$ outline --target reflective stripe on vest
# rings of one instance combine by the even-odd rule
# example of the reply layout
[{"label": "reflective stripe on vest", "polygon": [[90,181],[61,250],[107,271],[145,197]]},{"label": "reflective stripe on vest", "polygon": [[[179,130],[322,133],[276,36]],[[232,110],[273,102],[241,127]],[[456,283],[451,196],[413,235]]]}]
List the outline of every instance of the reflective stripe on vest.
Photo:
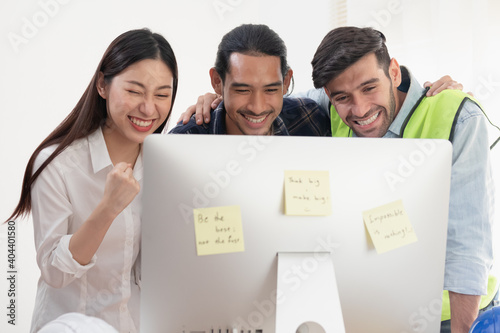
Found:
[{"label": "reflective stripe on vest", "polygon": [[[455,90],[445,90],[434,96],[430,97],[425,96],[428,89],[426,89],[405,120],[399,134],[400,138],[422,138],[445,139],[452,141],[456,123],[463,105],[468,99],[476,104],[482,109],[478,101],[469,95],[461,91]],[[352,131],[341,119],[332,104],[330,110],[332,137],[352,137]],[[480,309],[486,307],[493,299],[498,289],[498,281],[496,277],[490,275],[488,279],[487,295],[481,296]],[[443,292],[442,315],[442,320],[450,320],[450,312],[449,293],[445,289]]]}]

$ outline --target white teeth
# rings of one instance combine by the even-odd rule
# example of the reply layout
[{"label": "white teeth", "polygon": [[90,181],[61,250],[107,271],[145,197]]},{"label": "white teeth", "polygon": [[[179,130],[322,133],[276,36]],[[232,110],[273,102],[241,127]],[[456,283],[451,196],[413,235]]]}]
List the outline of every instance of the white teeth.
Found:
[{"label": "white teeth", "polygon": [[254,119],[256,118],[250,118],[245,116],[245,118],[249,121],[253,123],[259,123],[263,122],[266,118],[268,116],[265,116],[260,118]]},{"label": "white teeth", "polygon": [[376,114],[366,120],[362,121],[357,121],[358,124],[363,126],[371,124],[374,120],[375,121],[380,113],[376,113]]},{"label": "white teeth", "polygon": [[139,120],[135,118],[131,117],[130,120],[135,124],[138,126],[142,127],[146,127],[152,124],[152,120],[144,121]]}]

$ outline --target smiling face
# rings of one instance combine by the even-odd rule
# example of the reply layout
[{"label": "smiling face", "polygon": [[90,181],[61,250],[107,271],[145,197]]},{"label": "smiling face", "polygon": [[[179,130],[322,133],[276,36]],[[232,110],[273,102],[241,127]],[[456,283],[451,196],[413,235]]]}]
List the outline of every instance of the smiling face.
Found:
[{"label": "smiling face", "polygon": [[396,60],[392,58],[389,68],[389,79],[378,63],[376,56],[372,53],[365,56],[348,68],[325,86],[325,90],[340,117],[354,132],[358,137],[382,137],[387,131],[397,114],[400,108],[397,92],[397,88],[401,82],[401,72]]},{"label": "smiling face", "polygon": [[171,108],[172,98],[173,76],[171,71],[161,60],[153,59],[145,59],[128,67],[117,75],[109,82],[105,82],[101,72],[98,82],[98,93],[106,100],[108,116],[103,131],[107,142],[118,142],[122,145],[137,145],[142,143],[147,135],[152,133],[166,120]]},{"label": "smiling face", "polygon": [[229,59],[229,68],[225,78],[224,83],[213,67],[210,72],[213,87],[217,93],[222,95],[226,112],[226,130],[228,134],[263,135],[272,134],[272,124],[281,111],[283,103],[283,96],[287,91],[293,73],[290,69],[283,79],[280,58],[276,56],[260,55],[247,55],[239,53],[232,53]]}]

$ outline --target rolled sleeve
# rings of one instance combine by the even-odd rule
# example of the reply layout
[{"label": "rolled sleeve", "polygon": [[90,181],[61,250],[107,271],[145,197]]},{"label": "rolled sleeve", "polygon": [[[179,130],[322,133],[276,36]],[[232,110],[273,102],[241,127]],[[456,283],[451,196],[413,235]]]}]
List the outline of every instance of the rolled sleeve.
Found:
[{"label": "rolled sleeve", "polygon": [[72,235],[64,235],[60,240],[57,247],[53,253],[51,265],[63,273],[67,274],[75,278],[79,278],[83,276],[88,270],[94,266],[97,258],[95,254],[88,265],[80,265],[77,261],[73,259],[72,254],[69,249],[69,243]]},{"label": "rolled sleeve", "polygon": [[484,295],[487,291],[487,278],[493,262],[492,236],[494,197],[494,186],[490,161],[487,128],[482,112],[474,102],[466,101],[456,125],[455,134],[453,142],[453,159],[450,196],[450,205],[445,273],[444,289],[462,294],[477,295]]},{"label": "rolled sleeve", "polygon": [[[88,265],[82,266],[74,260],[69,249],[69,243],[72,236],[69,232],[69,225],[73,213],[72,206],[67,194],[64,181],[64,169],[55,159],[46,167],[36,180],[32,188],[32,212],[35,240],[35,245],[37,253],[37,262],[41,272],[42,279],[50,286],[56,288],[63,288],[76,279],[80,277],[94,265],[96,259],[95,255]],[[34,167],[40,166],[50,153],[44,151],[39,156]]]}]

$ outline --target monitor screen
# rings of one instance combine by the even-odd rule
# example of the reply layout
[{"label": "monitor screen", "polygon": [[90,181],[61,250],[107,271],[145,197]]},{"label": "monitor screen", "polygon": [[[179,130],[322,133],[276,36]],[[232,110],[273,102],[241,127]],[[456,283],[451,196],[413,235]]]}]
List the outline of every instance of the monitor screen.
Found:
[{"label": "monitor screen", "polygon": [[[332,288],[340,303],[341,315],[332,312],[332,318],[348,332],[435,332],[439,331],[444,270],[452,145],[446,140],[333,138],[306,137],[190,135],[151,135],[144,142],[144,169],[142,231],[141,332],[264,332],[281,332],[275,327],[284,321],[296,328],[306,321],[319,322],[314,317],[323,304],[327,304],[332,294],[313,282],[324,262],[333,266]],[[293,210],[300,206],[301,194],[290,192],[290,181],[298,180],[289,172],[305,172],[304,177],[326,172],[329,194],[324,196],[328,209],[316,215]],[[208,215],[215,220],[229,217],[230,211],[238,216],[236,224],[230,226],[235,247],[205,248],[206,243],[216,243],[219,239],[200,234],[198,227]],[[404,212],[411,230],[395,230],[381,238],[371,233],[388,230],[370,230],[369,220],[382,220],[391,214],[370,212],[387,205]],[[286,294],[278,284],[278,269],[281,256],[290,254],[306,255],[282,275],[281,286],[288,287]],[[310,288],[312,284],[318,295],[306,292],[304,302],[294,303],[294,312],[284,312],[285,306],[295,290]],[[387,249],[387,239],[405,239],[411,233],[416,237],[412,242]],[[298,313],[283,318],[280,313]]]}]

